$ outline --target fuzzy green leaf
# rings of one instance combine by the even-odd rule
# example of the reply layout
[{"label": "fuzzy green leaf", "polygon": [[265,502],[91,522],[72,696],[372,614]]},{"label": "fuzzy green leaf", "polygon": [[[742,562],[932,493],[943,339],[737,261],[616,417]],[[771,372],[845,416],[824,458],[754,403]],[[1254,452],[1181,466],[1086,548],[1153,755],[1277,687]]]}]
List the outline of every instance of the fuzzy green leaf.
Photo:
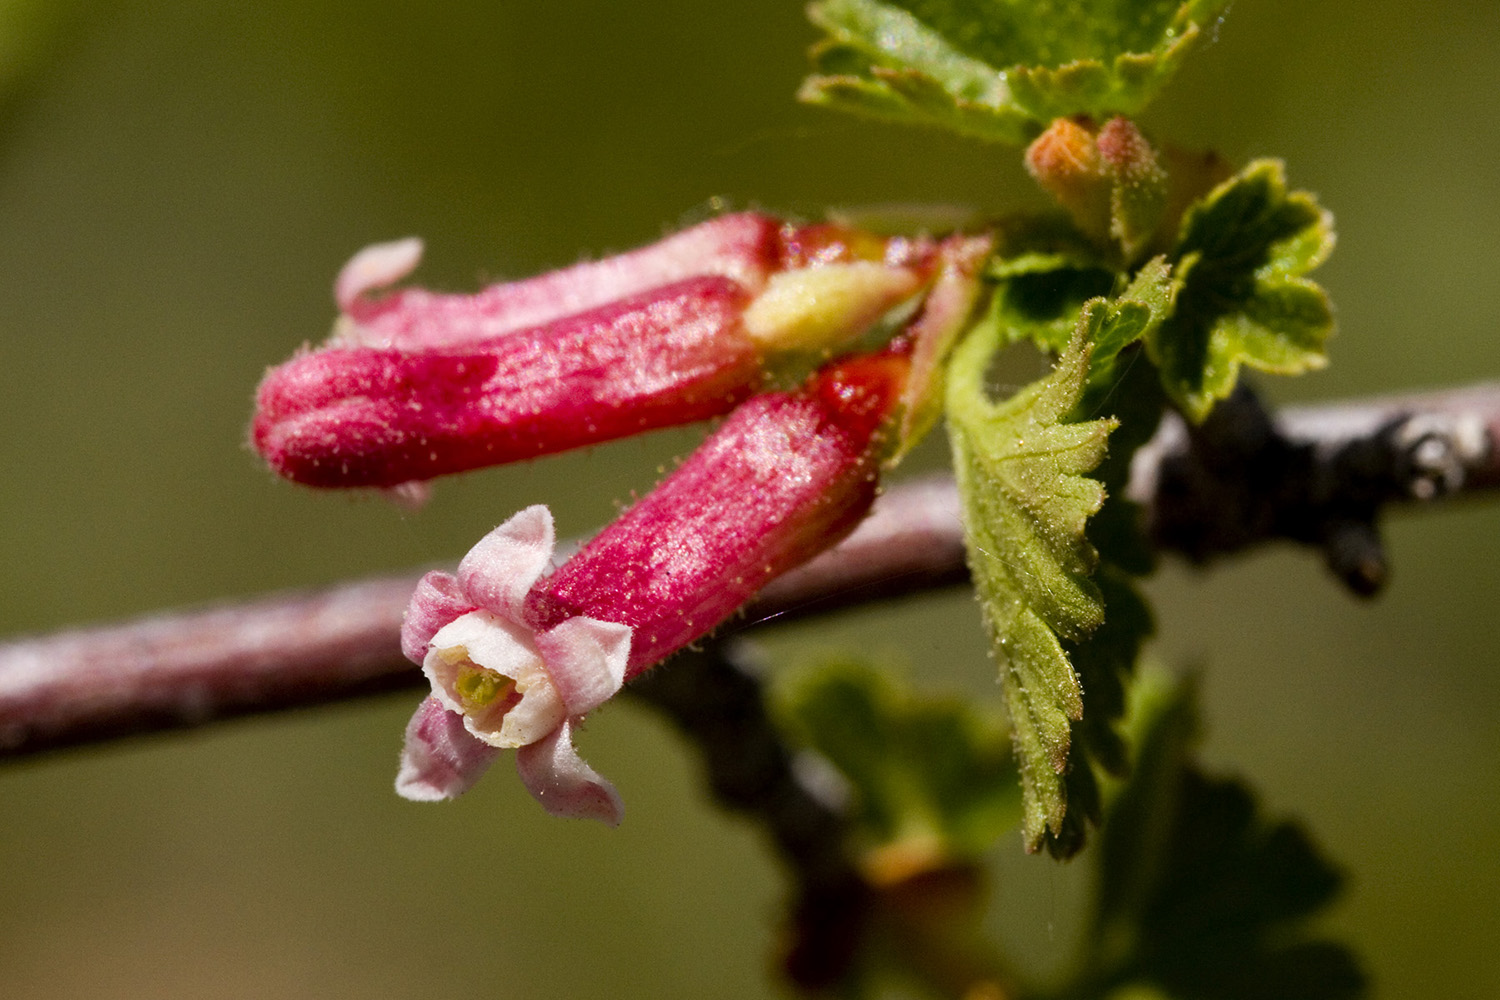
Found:
[{"label": "fuzzy green leaf", "polygon": [[1052,118],[1084,114],[1099,118],[1136,112],[1152,98],[1227,5],[1228,0],[1101,0],[1086,4],[1056,0],[820,0],[809,7],[810,18],[828,34],[812,51],[815,74],[806,80],[799,96],[804,100],[891,120],[944,127],[979,138],[1015,143],[1030,141]]},{"label": "fuzzy green leaf", "polygon": [[1155,556],[1142,529],[1140,508],[1124,494],[1132,456],[1153,434],[1165,404],[1154,369],[1141,356],[1138,341],[1169,315],[1176,289],[1167,264],[1159,258],[1148,263],[1112,305],[1098,333],[1087,386],[1073,417],[1087,420],[1107,413],[1119,424],[1111,435],[1109,453],[1093,474],[1107,488],[1106,502],[1088,524],[1088,537],[1102,556],[1095,578],[1109,611],[1105,623],[1084,641],[1063,644],[1088,696],[1084,718],[1075,723],[1065,783],[1068,809],[1062,830],[1050,835],[1045,846],[1055,857],[1068,858],[1083,847],[1089,821],[1099,822],[1101,805],[1095,766],[1117,777],[1128,771],[1126,748],[1115,727],[1125,712],[1125,689],[1145,641],[1155,629],[1150,610],[1131,577],[1152,570]]},{"label": "fuzzy green leaf", "polygon": [[1202,420],[1215,403],[1232,392],[1242,365],[1277,374],[1297,374],[1326,365],[1324,346],[1334,327],[1331,303],[1320,287],[1302,276],[1320,264],[1333,249],[1332,217],[1306,192],[1287,192],[1281,162],[1261,159],[1212,191],[1187,211],[1173,255],[1181,287],[1173,316],[1147,340],[1151,355],[1160,369],[1165,390],[1190,419]]},{"label": "fuzzy green leaf", "polygon": [[[966,498],[970,511],[970,555],[1003,672],[1003,688],[1016,722],[1016,740],[1028,798],[1027,844],[1034,849],[1043,844],[1057,856],[1069,856],[1082,846],[1087,822],[1098,817],[1098,795],[1092,770],[1095,759],[1108,771],[1122,767],[1123,757],[1112,727],[1119,714],[1122,685],[1151,626],[1150,617],[1124,574],[1114,571],[1107,581],[1120,610],[1103,632],[1087,640],[1088,628],[1051,628],[1063,641],[1046,643],[1026,619],[1014,626],[1018,637],[1037,640],[1012,653],[1006,646],[1012,624],[989,603],[1010,601],[1015,582],[1004,573],[983,573],[981,553],[1000,554],[1023,582],[1038,579],[1007,547],[1024,547],[1041,526],[1035,521],[1020,523],[1004,509],[992,516],[982,500]],[[992,268],[1009,276],[997,286],[987,316],[950,369],[950,385],[967,376],[970,386],[949,395],[949,414],[961,488],[966,489],[963,456],[974,449],[968,441],[976,436],[1003,450],[1006,423],[1031,398],[1024,394],[996,408],[982,396],[985,350],[1023,340],[1065,354],[1059,370],[1087,371],[1084,388],[1057,423],[1070,428],[1108,428],[1112,423],[1093,418],[1118,414],[1128,420],[1128,448],[1099,469],[1114,476],[1113,488],[1122,488],[1131,450],[1150,436],[1163,405],[1155,374],[1133,345],[1169,316],[1177,289],[1170,267],[1161,257],[1148,262],[1114,299],[1099,298],[1118,280],[1113,272],[1087,263],[1061,241],[1055,266],[1047,267],[1049,232],[1040,232],[1041,242],[1009,232],[1005,247],[1021,256],[1002,258]],[[1133,506],[1116,496],[1103,510],[1113,512],[1103,536],[1131,570],[1149,568],[1151,557],[1139,558]],[[1085,690],[1099,689],[1100,708],[1065,732],[1072,702],[1034,698],[1034,690],[1077,691],[1072,666],[1078,666]],[[1076,510],[1071,521],[1044,524],[1048,539],[1084,530]],[[1098,510],[1099,484],[1079,476],[1091,513]],[[1086,356],[1066,344],[1082,335],[1092,346]],[[1041,493],[1056,486],[1035,480],[1024,487]],[[1084,564],[1093,566],[1093,551],[1084,539]],[[1042,579],[1041,589],[1050,595],[1058,591],[1052,580]],[[1073,563],[1072,572],[1085,578],[1089,570]],[[1018,258],[1029,262],[1023,267],[1011,267]]]},{"label": "fuzzy green leaf", "polygon": [[1010,713],[1023,789],[1023,830],[1028,849],[1037,850],[1048,831],[1060,833],[1067,806],[1064,772],[1068,763],[1072,721],[1082,718],[1082,691],[1061,642],[1082,640],[1103,622],[1104,608],[1099,589],[1089,580],[1097,555],[1085,536],[1086,521],[1104,502],[1103,486],[1086,476],[1103,458],[1113,421],[1064,422],[1079,400],[1088,376],[1089,346],[1110,314],[1109,303],[1096,299],[1079,316],[1073,339],[1052,373],[1001,404],[992,402],[985,391],[985,372],[1003,333],[993,317],[977,326],[957,351],[949,369],[948,417],[958,483],[963,500],[969,561],[1001,674],[1002,690]]},{"label": "fuzzy green leaf", "polygon": [[1064,267],[1019,274],[1003,282],[995,291],[990,308],[990,320],[996,323],[1000,344],[1030,342],[1043,351],[1059,354],[1066,350],[1074,335],[1080,311],[1085,303],[1108,294],[1115,280],[1112,272],[1102,269]]},{"label": "fuzzy green leaf", "polygon": [[1003,74],[984,62],[967,56],[910,13],[880,0],[824,0],[809,7],[809,17],[829,35],[811,51],[816,74],[806,79],[799,93],[800,99],[882,119],[938,126],[980,139],[1014,143],[1026,142],[1038,130],[1032,118],[1013,104]]},{"label": "fuzzy green leaf", "polygon": [[781,699],[782,713],[801,741],[827,758],[852,784],[859,804],[860,822],[873,848],[900,842],[918,842],[949,860],[976,857],[1019,822],[1019,801],[1007,732],[1002,720],[987,715],[963,700],[919,698],[867,664],[850,659],[835,659],[822,664],[790,686]]},{"label": "fuzzy green leaf", "polygon": [[998,245],[988,270],[990,277],[1002,280],[1027,274],[1040,274],[1062,270],[1095,271],[1113,271],[1113,264],[1100,248],[1079,230],[1064,212],[1018,214],[1001,220],[997,228]]},{"label": "fuzzy green leaf", "polygon": [[1149,261],[1140,269],[1127,287],[1115,299],[1103,320],[1093,347],[1090,379],[1091,385],[1103,382],[1100,376],[1111,374],[1117,357],[1124,348],[1153,332],[1172,314],[1180,284],[1172,278],[1172,267],[1161,257]]},{"label": "fuzzy green leaf", "polygon": [[1303,831],[1292,823],[1269,821],[1260,815],[1252,792],[1239,782],[1205,776],[1191,761],[1196,724],[1191,688],[1149,677],[1137,687],[1133,720],[1137,733],[1135,770],[1111,806],[1101,842],[1099,887],[1086,978],[1101,987],[1147,984],[1168,997],[1243,1000],[1264,996],[1302,1000],[1336,1000],[1361,996],[1364,981],[1351,954],[1339,945],[1307,940],[1304,923],[1333,898],[1341,880]]},{"label": "fuzzy green leaf", "polygon": [[[1065,233],[1077,234],[1069,227],[1055,234],[1041,229],[1020,237],[1007,233],[1002,253],[991,262],[988,275],[1001,280],[990,303],[991,321],[999,326],[1002,345],[1029,341],[1040,349],[1059,354],[1069,344],[1081,309],[1089,299],[1110,295],[1122,279],[1108,266],[1066,238]],[[1113,379],[1114,359],[1126,346],[1149,335],[1171,314],[1179,285],[1164,258],[1155,258],[1144,264],[1103,315],[1091,356],[1090,394]]]}]

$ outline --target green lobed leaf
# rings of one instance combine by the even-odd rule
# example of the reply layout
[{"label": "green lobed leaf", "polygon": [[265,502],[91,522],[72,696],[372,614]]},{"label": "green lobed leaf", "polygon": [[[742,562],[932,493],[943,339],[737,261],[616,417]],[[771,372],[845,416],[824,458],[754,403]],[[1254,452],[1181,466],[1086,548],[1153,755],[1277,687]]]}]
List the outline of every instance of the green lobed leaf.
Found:
[{"label": "green lobed leaf", "polygon": [[1070,857],[1084,846],[1088,823],[1100,820],[1100,799],[1095,767],[1118,778],[1128,772],[1128,753],[1116,726],[1125,713],[1126,686],[1146,640],[1155,632],[1151,612],[1132,576],[1152,571],[1155,555],[1144,533],[1140,508],[1124,494],[1133,453],[1153,435],[1165,404],[1154,369],[1141,354],[1138,341],[1169,315],[1176,289],[1168,264],[1158,258],[1142,268],[1127,289],[1116,299],[1098,334],[1086,388],[1073,416],[1079,420],[1108,414],[1119,423],[1111,435],[1109,452],[1093,474],[1106,488],[1106,502],[1088,523],[1087,534],[1102,558],[1095,576],[1108,612],[1104,624],[1084,641],[1063,644],[1087,694],[1085,717],[1074,723],[1065,786],[1068,805],[1062,829],[1048,837],[1044,845],[1056,858]]},{"label": "green lobed leaf", "polygon": [[859,804],[860,824],[873,848],[911,841],[935,850],[945,860],[976,857],[1019,822],[1019,807],[1015,774],[1006,728],[999,717],[991,717],[963,699],[920,698],[865,662],[847,658],[827,660],[789,686],[781,698],[781,713],[802,742],[826,757],[852,784]]},{"label": "green lobed leaf", "polygon": [[1027,142],[1037,129],[1032,119],[1013,104],[1002,72],[962,53],[938,33],[901,8],[878,0],[826,0],[809,6],[809,17],[829,35],[811,51],[815,74],[806,80],[798,94],[801,100],[888,120],[938,126],[980,139],[1013,143]]},{"label": "green lobed leaf", "polygon": [[[1156,378],[1133,345],[1168,317],[1177,289],[1170,266],[1161,258],[1149,261],[1113,299],[1098,297],[1117,277],[1102,268],[1074,266],[1067,257],[1054,270],[1019,270],[997,287],[987,316],[962,345],[949,370],[948,415],[960,490],[963,496],[970,561],[1012,718],[1023,785],[1026,846],[1067,857],[1082,846],[1087,821],[1099,815],[1093,759],[1110,771],[1123,767],[1123,752],[1112,728],[1123,702],[1123,683],[1152,624],[1149,614],[1124,572],[1110,568],[1103,579],[1113,609],[1111,623],[1096,635],[1107,602],[1089,577],[1097,558],[1085,525],[1105,500],[1102,483],[1083,474],[1102,467],[1122,490],[1131,451],[1150,436],[1163,406]],[[1021,339],[1054,348],[1065,324],[1072,336],[1054,373],[1001,404],[992,403],[986,391],[985,375],[995,348]],[[1115,411],[1126,416],[1131,429],[1122,455],[1101,466]],[[1140,539],[1126,512],[1107,535],[1111,546],[1130,556],[1134,549],[1115,538]],[[1098,689],[1099,708],[1084,718],[1079,672],[1088,690]],[[1140,400],[1132,394],[1143,384],[1149,390]]]},{"label": "green lobed leaf", "polygon": [[890,120],[945,127],[978,138],[1015,143],[1030,141],[1052,118],[1077,115],[1106,116],[1137,111],[1153,97],[1228,4],[1228,0],[1096,0],[1090,4],[1060,0],[820,0],[809,7],[809,17],[828,34],[812,51],[815,74],[806,80],[799,95],[804,100]]},{"label": "green lobed leaf", "polygon": [[1025,274],[1039,274],[1062,270],[1101,271],[1114,269],[1111,261],[1101,252],[1100,248],[1081,233],[1064,212],[1013,215],[1002,220],[997,227],[999,243],[988,270],[989,276],[1001,280]]},{"label": "green lobed leaf", "polygon": [[[1113,386],[1116,376],[1116,358],[1126,347],[1147,337],[1172,315],[1181,284],[1173,276],[1173,268],[1161,256],[1149,261],[1139,269],[1127,287],[1115,297],[1102,321],[1094,342],[1090,370],[1089,386],[1091,395],[1104,389],[1104,397],[1092,405],[1102,408],[1108,401],[1108,388]],[[1091,401],[1087,395],[1083,402],[1088,406]]]},{"label": "green lobed leaf", "polygon": [[1047,225],[1030,224],[1021,232],[1007,232],[1002,252],[990,263],[989,275],[1000,280],[991,301],[989,321],[999,326],[1001,344],[1031,342],[1040,349],[1058,353],[1067,347],[1084,304],[1090,299],[1113,295],[1114,303],[1105,314],[1090,359],[1089,391],[1083,402],[1095,417],[1104,414],[1115,372],[1115,357],[1127,346],[1149,335],[1171,314],[1179,287],[1170,265],[1161,257],[1147,261],[1118,295],[1113,292],[1123,279],[1078,238],[1077,230],[1049,216]]},{"label": "green lobed leaf", "polygon": [[1155,552],[1145,535],[1141,510],[1126,494],[1133,454],[1155,434],[1166,404],[1157,373],[1145,356],[1142,344],[1171,316],[1180,286],[1165,259],[1155,258],[1142,267],[1117,301],[1115,322],[1106,324],[1093,354],[1088,384],[1074,416],[1079,420],[1109,415],[1120,424],[1111,436],[1111,449],[1095,474],[1108,490],[1106,504],[1091,522],[1088,535],[1105,559],[1129,574],[1142,575],[1154,570]]},{"label": "green lobed leaf", "polygon": [[1338,945],[1309,940],[1305,923],[1335,896],[1341,879],[1298,826],[1261,817],[1252,792],[1239,782],[1205,776],[1191,760],[1197,721],[1191,684],[1175,686],[1157,677],[1138,684],[1132,716],[1137,735],[1135,771],[1113,800],[1102,837],[1098,889],[1086,978],[1094,986],[1077,992],[1089,995],[1134,984],[1157,989],[1166,997],[1247,1000],[1256,997],[1331,1000],[1361,996],[1364,980],[1351,953]]},{"label": "green lobed leaf", "polygon": [[1002,691],[1009,709],[1023,790],[1023,833],[1029,850],[1038,849],[1047,831],[1060,832],[1067,805],[1063,775],[1068,763],[1072,721],[1082,718],[1082,691],[1060,640],[1081,640],[1103,623],[1104,607],[1099,590],[1089,578],[1097,555],[1085,536],[1086,520],[1104,502],[1103,486],[1086,476],[1103,459],[1112,420],[1065,423],[1087,383],[1089,346],[1109,311],[1098,299],[1081,313],[1072,341],[1052,373],[1000,404],[990,401],[984,387],[985,372],[1002,334],[997,322],[981,322],[957,350],[949,369],[948,418],[958,483],[963,502],[969,562],[1000,670]]},{"label": "green lobed leaf", "polygon": [[1173,315],[1146,340],[1152,359],[1160,369],[1164,389],[1185,414],[1195,421],[1203,419],[1216,401],[1230,395],[1242,365],[1277,374],[1297,374],[1326,365],[1324,345],[1334,328],[1332,307],[1322,288],[1302,276],[1324,261],[1335,243],[1331,217],[1309,193],[1286,191],[1283,166],[1276,160],[1259,160],[1197,201],[1186,213],[1173,254],[1180,286]]},{"label": "green lobed leaf", "polygon": [[1047,352],[1059,354],[1065,351],[1075,334],[1080,312],[1086,302],[1108,295],[1115,280],[1113,272],[1100,268],[1059,267],[1054,269],[1017,275],[1001,283],[996,289],[990,305],[989,320],[996,324],[999,343],[1003,345],[1028,342]]}]

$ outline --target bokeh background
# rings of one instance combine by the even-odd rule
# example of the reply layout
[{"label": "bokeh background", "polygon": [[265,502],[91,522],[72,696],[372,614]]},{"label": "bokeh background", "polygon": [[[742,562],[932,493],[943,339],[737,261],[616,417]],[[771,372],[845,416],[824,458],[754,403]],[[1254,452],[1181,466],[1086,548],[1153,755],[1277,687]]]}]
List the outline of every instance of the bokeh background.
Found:
[{"label": "bokeh background", "polygon": [[[601,524],[695,438],[675,432],[440,484],[432,505],[414,516],[372,497],[316,494],[272,480],[243,445],[252,389],[264,368],[328,329],[332,275],[357,247],[414,232],[429,241],[422,281],[458,290],[642,243],[720,203],[815,214],[827,206],[942,201],[1002,210],[1036,200],[1015,151],[837,116],[792,102],[812,34],[797,3],[574,0],[485,2],[92,0],[88,3],[0,2],[0,635],[30,632],[452,559],[523,504],[550,502],[565,535]],[[591,719],[583,752],[623,790],[630,816],[618,831],[547,820],[503,767],[463,802],[424,808],[397,800],[389,786],[412,694],[0,766],[0,997],[768,997],[780,890],[775,867],[752,830],[706,805],[695,763],[662,723],[632,704]],[[1359,945],[1383,997],[1500,996],[1500,673],[1495,652],[1500,506],[1470,502],[1396,519],[1388,530],[1395,580],[1379,601],[1360,604],[1333,587],[1313,555],[1278,549],[1203,573],[1169,564],[1156,582],[1162,662],[1202,674],[1208,760],[1254,780],[1273,813],[1301,817],[1350,874],[1349,889],[1324,926]],[[1328,373],[1264,387],[1282,402],[1458,383],[1500,375],[1500,128],[1500,5],[1447,0],[1417,6],[1386,0],[1243,0],[1143,122],[1158,135],[1241,159],[1276,154],[1338,214],[1341,247],[1320,275],[1339,303],[1341,326]],[[955,592],[763,635],[772,658],[790,663],[821,646],[858,643],[932,688],[995,695],[973,601]],[[1065,963],[1089,872],[1021,855],[1018,841],[999,844],[995,923],[1036,970]]]}]

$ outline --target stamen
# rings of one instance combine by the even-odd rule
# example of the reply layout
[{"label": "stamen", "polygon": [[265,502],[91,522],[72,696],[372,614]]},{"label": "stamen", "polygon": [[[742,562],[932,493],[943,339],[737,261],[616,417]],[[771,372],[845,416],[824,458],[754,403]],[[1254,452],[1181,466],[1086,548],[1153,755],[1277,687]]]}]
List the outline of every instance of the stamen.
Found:
[{"label": "stamen", "polygon": [[486,668],[475,665],[470,662],[460,666],[454,682],[454,690],[466,710],[476,712],[492,704],[497,700],[509,695],[514,689],[514,681]]}]

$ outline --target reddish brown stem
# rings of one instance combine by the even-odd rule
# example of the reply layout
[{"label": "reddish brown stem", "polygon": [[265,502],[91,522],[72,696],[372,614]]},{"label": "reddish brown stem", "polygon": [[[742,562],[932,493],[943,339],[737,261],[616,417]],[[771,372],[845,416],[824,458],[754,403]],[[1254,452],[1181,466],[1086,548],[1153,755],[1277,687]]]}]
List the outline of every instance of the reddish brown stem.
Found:
[{"label": "reddish brown stem", "polygon": [[[150,617],[110,626],[75,629],[0,644],[0,754],[15,756],[153,731],[194,726],[240,715],[329,702],[421,684],[421,674],[399,654],[400,619],[418,575],[412,574]],[[1283,414],[1278,446],[1302,449],[1312,460],[1300,473],[1315,477],[1358,473],[1361,499],[1374,481],[1385,491],[1379,502],[1430,496],[1429,489],[1471,491],[1500,484],[1500,387],[1493,384],[1427,394],[1310,408]],[[894,486],[878,501],[874,513],[841,545],[769,584],[727,631],[959,583],[966,577],[957,498],[949,480],[927,479]],[[1214,468],[1213,441],[1182,433],[1168,428],[1138,455],[1131,496],[1152,509],[1158,540],[1171,549],[1170,532],[1181,497],[1159,504],[1160,469],[1185,459]],[[1214,543],[1220,553],[1265,540],[1266,535]],[[1350,446],[1357,450],[1357,469],[1348,460]]]}]

